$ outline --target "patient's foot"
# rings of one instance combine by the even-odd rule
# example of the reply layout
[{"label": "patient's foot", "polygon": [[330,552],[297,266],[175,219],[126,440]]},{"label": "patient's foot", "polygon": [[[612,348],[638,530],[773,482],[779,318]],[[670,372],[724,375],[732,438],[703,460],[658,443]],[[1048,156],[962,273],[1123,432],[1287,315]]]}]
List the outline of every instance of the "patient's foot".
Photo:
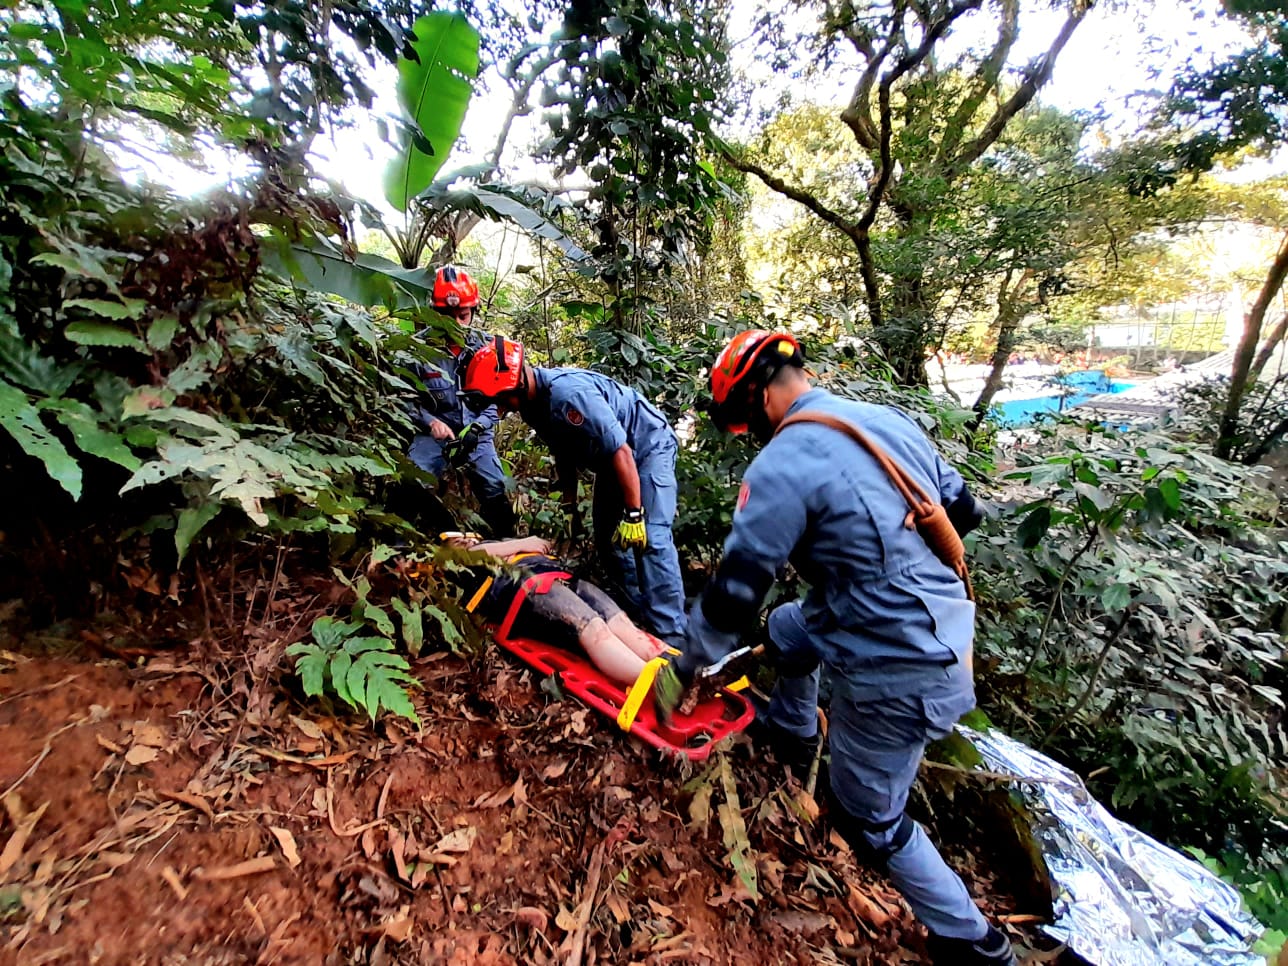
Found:
[{"label": "patient's foot", "polygon": [[665,648],[663,644],[640,629],[623,613],[618,613],[609,620],[607,626],[633,653],[645,661],[649,660],[662,654]]}]

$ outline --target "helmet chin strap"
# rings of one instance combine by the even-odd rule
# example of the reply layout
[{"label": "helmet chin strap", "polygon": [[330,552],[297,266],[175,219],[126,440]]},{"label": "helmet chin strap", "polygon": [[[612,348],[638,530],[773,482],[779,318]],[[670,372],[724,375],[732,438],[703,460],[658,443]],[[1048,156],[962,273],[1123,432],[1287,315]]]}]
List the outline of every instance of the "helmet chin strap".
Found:
[{"label": "helmet chin strap", "polygon": [[767,443],[773,438],[774,430],[764,406],[752,407],[747,423],[749,431],[761,444]]}]

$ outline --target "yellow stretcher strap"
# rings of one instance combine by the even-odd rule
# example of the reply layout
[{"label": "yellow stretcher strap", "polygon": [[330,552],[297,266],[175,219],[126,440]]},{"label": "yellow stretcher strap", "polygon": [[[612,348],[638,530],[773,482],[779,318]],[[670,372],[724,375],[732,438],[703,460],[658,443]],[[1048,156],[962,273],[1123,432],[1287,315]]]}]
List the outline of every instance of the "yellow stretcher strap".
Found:
[{"label": "yellow stretcher strap", "polygon": [[622,708],[617,718],[617,723],[625,732],[630,730],[643,703],[650,691],[658,672],[667,662],[666,657],[657,657],[647,662],[627,694]]},{"label": "yellow stretcher strap", "polygon": [[488,576],[481,585],[465,606],[466,612],[473,613],[488,591],[494,583],[494,577]]}]

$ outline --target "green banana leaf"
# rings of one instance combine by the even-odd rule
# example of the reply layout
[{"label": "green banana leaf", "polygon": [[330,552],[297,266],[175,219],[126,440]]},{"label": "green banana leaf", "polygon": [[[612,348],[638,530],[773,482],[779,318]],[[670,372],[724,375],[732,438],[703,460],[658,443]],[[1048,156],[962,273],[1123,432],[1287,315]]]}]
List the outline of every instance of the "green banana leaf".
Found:
[{"label": "green banana leaf", "polygon": [[427,187],[441,168],[460,132],[472,92],[471,83],[479,71],[479,35],[462,14],[438,11],[419,18],[413,28],[414,40],[408,45],[415,58],[404,55],[399,60],[398,96],[408,121],[402,153],[386,170],[384,181],[385,197],[394,208],[405,212],[411,200]]},{"label": "green banana leaf", "polygon": [[396,263],[375,255],[361,253],[351,260],[335,244],[324,238],[291,241],[275,234],[261,239],[261,256],[266,265],[277,274],[315,291],[330,293],[363,306],[383,305],[392,310],[430,303],[434,280],[434,273],[421,269],[405,270]]},{"label": "green banana leaf", "polygon": [[554,242],[571,260],[580,262],[589,258],[588,254],[543,211],[551,206],[562,206],[567,203],[557,201],[542,193],[493,185],[481,185],[449,189],[441,182],[427,187],[417,199],[435,211],[469,211],[491,220],[503,220],[511,222],[532,236]]}]

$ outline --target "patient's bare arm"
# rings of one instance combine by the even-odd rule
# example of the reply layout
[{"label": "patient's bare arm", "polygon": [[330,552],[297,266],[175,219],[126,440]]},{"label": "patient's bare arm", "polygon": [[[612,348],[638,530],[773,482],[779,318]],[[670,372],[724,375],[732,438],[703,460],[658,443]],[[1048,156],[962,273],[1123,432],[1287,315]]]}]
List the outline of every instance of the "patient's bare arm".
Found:
[{"label": "patient's bare arm", "polygon": [[519,538],[507,540],[483,542],[467,546],[466,549],[479,550],[499,559],[503,559],[518,553],[533,553],[548,554],[550,550],[550,543],[539,537],[531,536],[524,538]]}]

